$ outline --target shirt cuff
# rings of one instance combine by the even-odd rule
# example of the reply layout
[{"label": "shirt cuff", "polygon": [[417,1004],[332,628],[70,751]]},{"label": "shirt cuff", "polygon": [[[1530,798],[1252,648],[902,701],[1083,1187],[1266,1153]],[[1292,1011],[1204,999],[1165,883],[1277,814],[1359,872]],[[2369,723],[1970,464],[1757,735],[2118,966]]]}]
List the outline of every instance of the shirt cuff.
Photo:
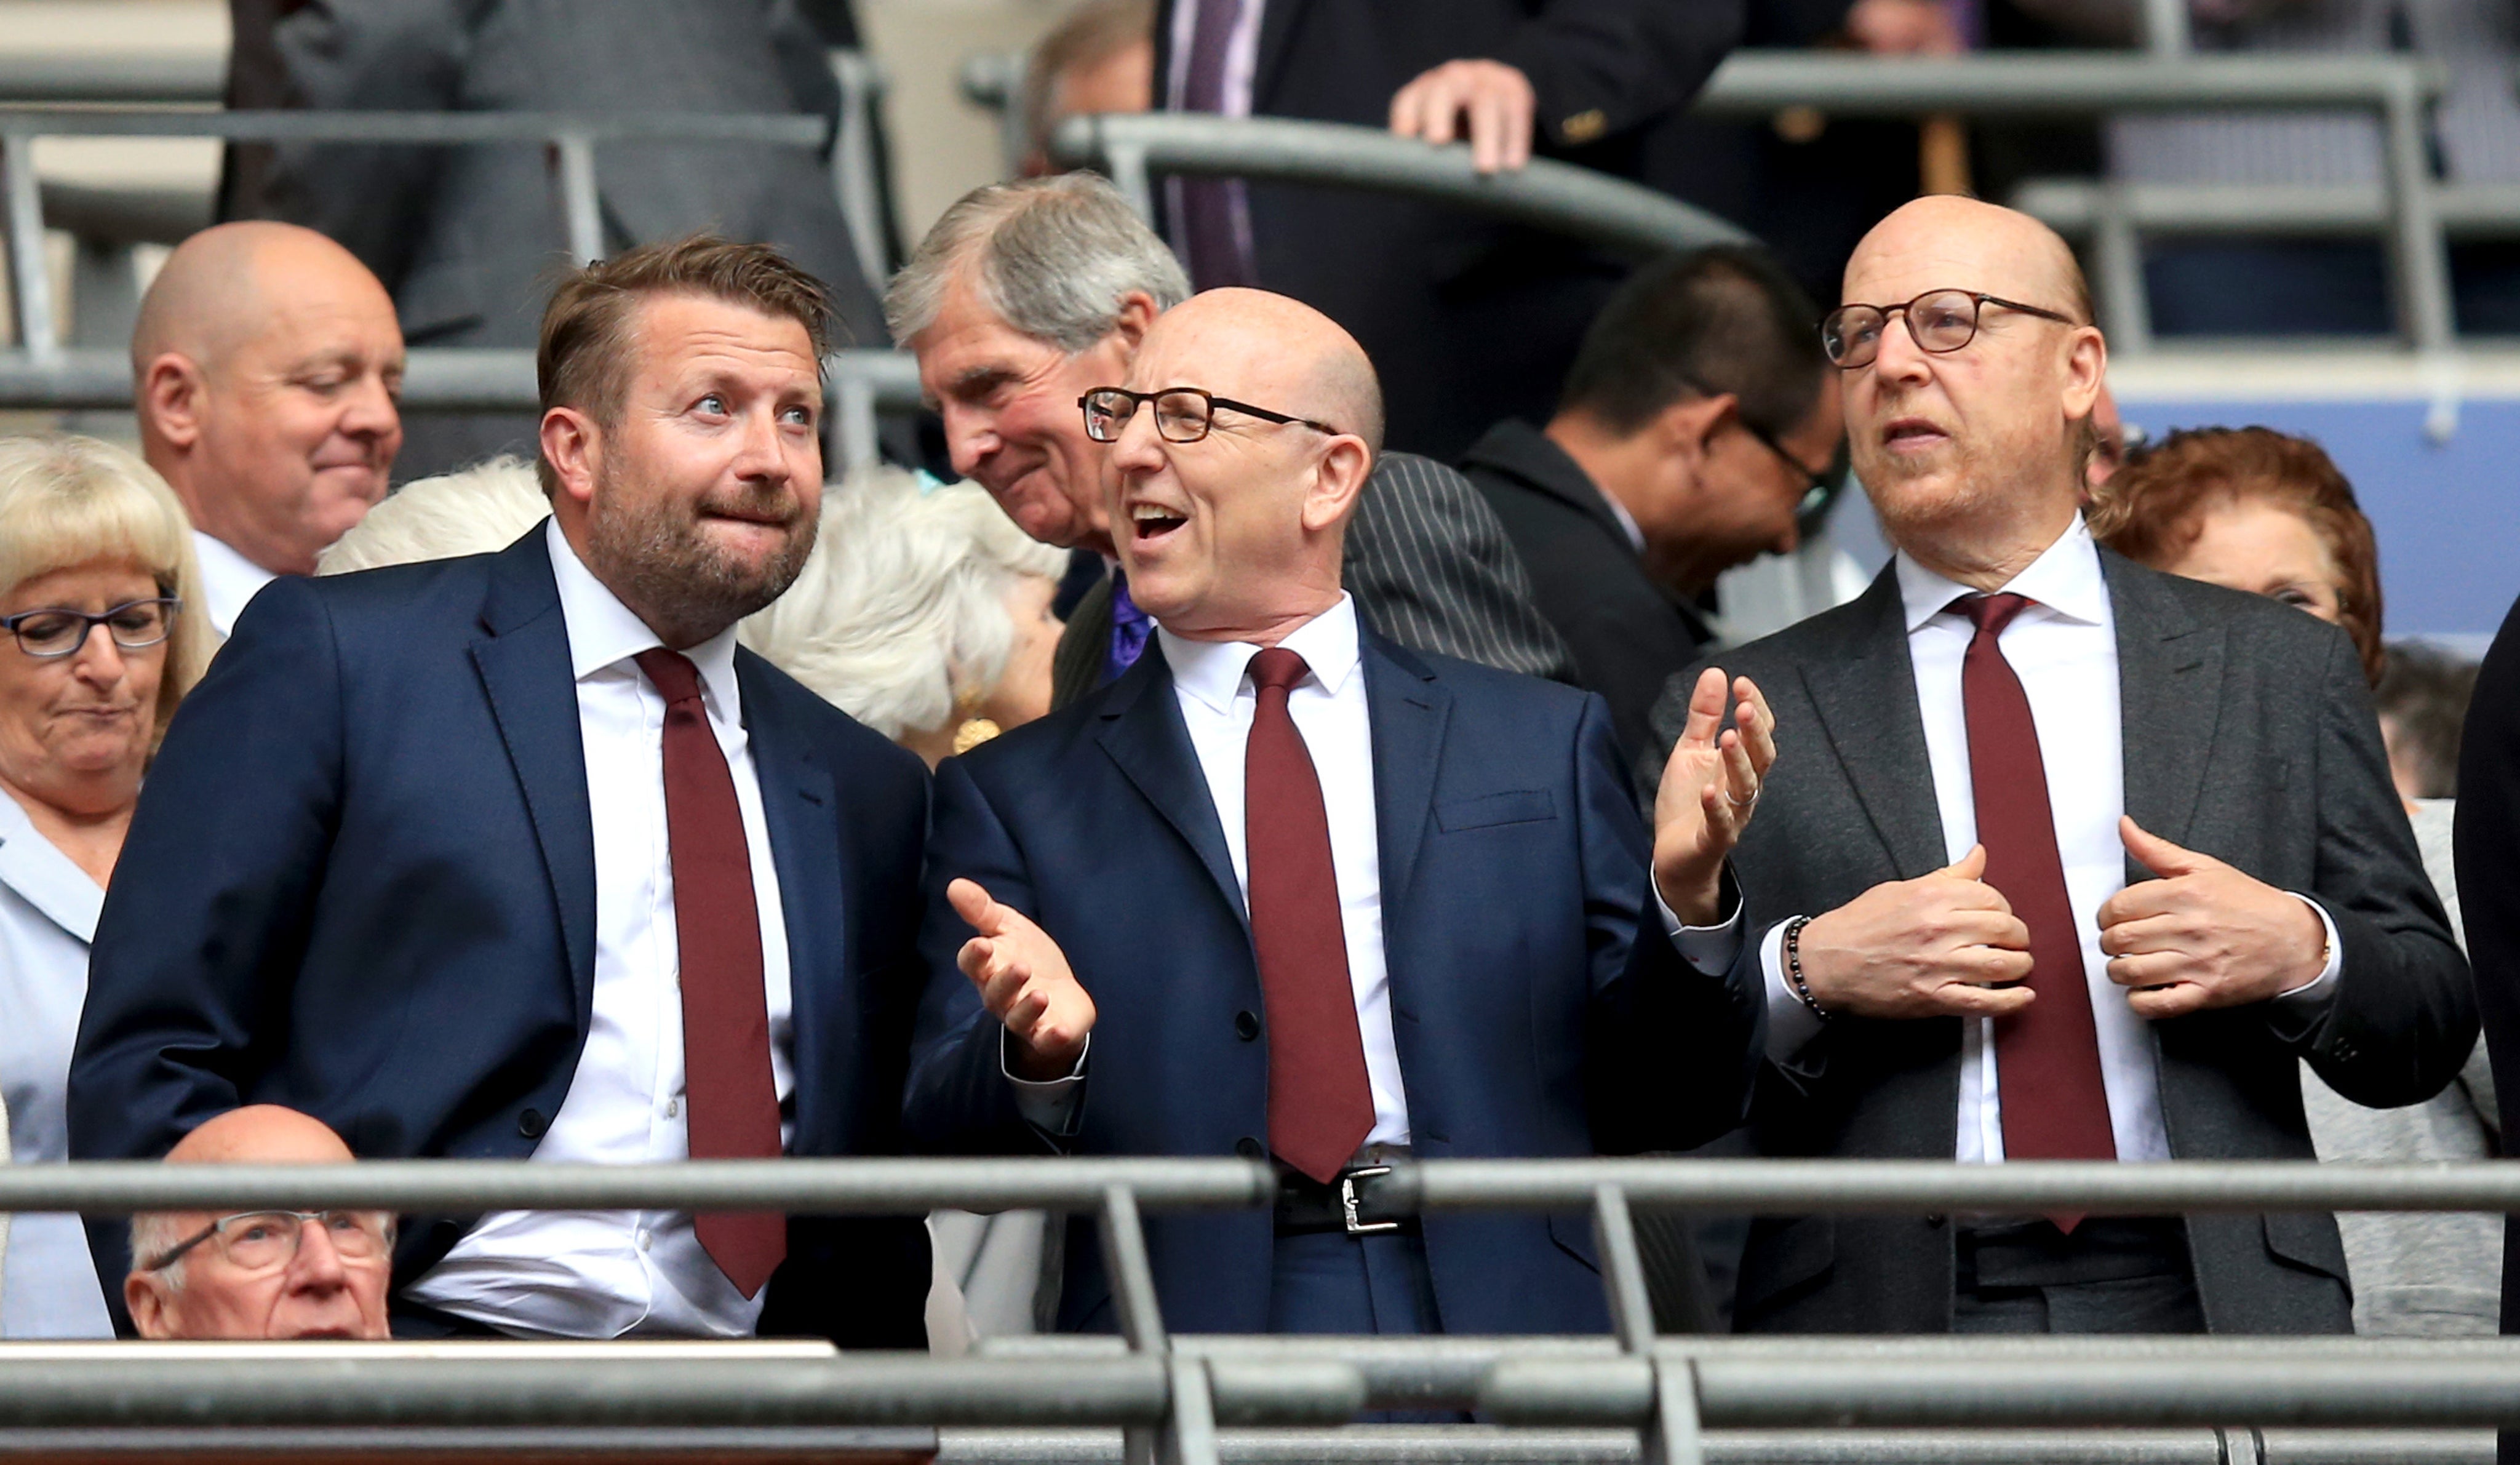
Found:
[{"label": "shirt cuff", "polygon": [[1720,900],[1730,910],[1716,926],[1687,926],[1665,900],[1656,881],[1649,876],[1655,906],[1666,933],[1685,961],[1702,975],[1721,977],[1731,970],[1743,942],[1743,903],[1737,887],[1728,870],[1723,880]]},{"label": "shirt cuff", "polygon": [[2318,975],[2302,985],[2277,994],[2272,1000],[2281,1008],[2292,1023],[2304,1026],[2321,1016],[2334,999],[2342,970],[2342,944],[2331,917],[2318,901],[2309,896],[2293,891],[2294,895],[2311,908],[2321,922],[2326,959]]},{"label": "shirt cuff", "polygon": [[1768,1022],[1765,1050],[1770,1061],[1782,1066],[1821,1030],[1822,1021],[1792,988],[1785,972],[1782,943],[1790,919],[1772,926],[1761,941],[1761,964],[1764,972]]},{"label": "shirt cuff", "polygon": [[1006,1046],[1012,1035],[1001,1028],[1001,1072],[1012,1088],[1019,1117],[1046,1134],[1059,1138],[1071,1137],[1076,1130],[1091,1041],[1090,1032],[1069,1075],[1044,1082],[1015,1077],[1007,1063]]}]

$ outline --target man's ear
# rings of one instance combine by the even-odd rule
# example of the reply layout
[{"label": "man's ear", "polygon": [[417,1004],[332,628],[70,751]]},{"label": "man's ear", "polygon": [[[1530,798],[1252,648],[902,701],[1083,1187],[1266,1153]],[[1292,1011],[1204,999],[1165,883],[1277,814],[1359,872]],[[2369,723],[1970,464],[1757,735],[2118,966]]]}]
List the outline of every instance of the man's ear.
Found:
[{"label": "man's ear", "polygon": [[1113,331],[1120,337],[1123,349],[1133,357],[1160,311],[1152,297],[1145,291],[1132,291],[1122,298]]},{"label": "man's ear", "polygon": [[175,1305],[162,1274],[135,1271],[126,1275],[124,1286],[126,1307],[141,1338],[155,1340],[176,1337]]},{"label": "man's ear", "polygon": [[1309,532],[1318,532],[1348,520],[1366,487],[1372,473],[1372,459],[1363,439],[1349,434],[1331,437],[1315,473],[1302,509],[1302,526]]},{"label": "man's ear", "polygon": [[1692,459],[1702,459],[1711,449],[1714,439],[1738,413],[1738,397],[1731,392],[1683,398],[1668,405],[1655,418],[1649,430],[1655,432],[1664,450]]},{"label": "man's ear", "polygon": [[566,496],[582,509],[590,504],[602,453],[601,428],[590,415],[573,407],[556,406],[546,411],[540,426],[540,444],[543,457],[553,470],[560,495]]},{"label": "man's ear", "polygon": [[2083,326],[2070,332],[2066,341],[2064,366],[2065,388],[2062,399],[2062,414],[2067,420],[2080,421],[2091,417],[2105,379],[2107,353],[2103,335],[2096,327]]},{"label": "man's ear", "polygon": [[206,403],[206,383],[201,367],[186,354],[164,351],[147,363],[142,372],[137,395],[139,408],[158,436],[179,450],[190,450],[200,439]]}]

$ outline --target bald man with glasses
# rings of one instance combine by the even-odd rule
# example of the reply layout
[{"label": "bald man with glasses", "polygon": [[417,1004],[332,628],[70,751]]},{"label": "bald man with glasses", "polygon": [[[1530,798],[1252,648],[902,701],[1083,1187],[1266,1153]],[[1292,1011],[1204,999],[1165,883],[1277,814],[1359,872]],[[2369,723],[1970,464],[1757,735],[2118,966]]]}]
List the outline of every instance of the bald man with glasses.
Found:
[{"label": "bald man with glasses", "polygon": [[[1853,463],[1897,556],[1861,599],[1728,655],[1725,666],[1768,690],[1778,726],[1802,731],[1769,777],[1760,813],[1735,853],[1747,912],[1735,929],[1761,971],[1769,1020],[1752,1133],[1765,1155],[1976,1162],[2314,1159],[2299,1098],[2299,1059],[2355,1102],[2385,1108],[2428,1099],[2455,1074],[2477,1028],[2470,983],[2397,801],[2355,650],[2339,631],[2285,606],[2147,571],[2093,545],[2077,507],[2106,359],[2081,274],[2063,241],[2028,216],[1969,200],[1932,197],[1893,212],[1858,248],[1821,341],[1840,376]],[[2332,1217],[2300,1213],[2132,1218],[2061,1214],[1772,1216],[1756,1221],[1742,1265],[1734,1324],[1743,1331],[1835,1333],[2306,1333],[2350,1331],[2350,1280]],[[1673,680],[1654,715],[1665,748],[1686,730],[1693,671]]]}]

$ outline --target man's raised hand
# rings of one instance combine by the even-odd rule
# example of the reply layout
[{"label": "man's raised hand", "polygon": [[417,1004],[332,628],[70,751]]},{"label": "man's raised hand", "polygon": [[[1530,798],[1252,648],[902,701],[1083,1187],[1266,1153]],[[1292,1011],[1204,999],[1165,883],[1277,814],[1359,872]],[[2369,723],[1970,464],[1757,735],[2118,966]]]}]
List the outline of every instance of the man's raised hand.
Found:
[{"label": "man's raised hand", "polygon": [[1798,939],[1802,965],[1814,1000],[1828,1011],[1894,1020],[1944,1016],[2001,1016],[2028,1006],[2035,994],[2020,984],[2032,971],[2026,925],[2014,915],[2002,894],[1984,881],[1986,850],[1979,845],[1954,864],[1919,879],[1877,885],[1847,904],[1809,922]]},{"label": "man's raised hand", "polygon": [[1754,813],[1761,787],[1776,756],[1773,717],[1762,694],[1747,676],[1731,680],[1730,689],[1736,701],[1733,729],[1722,728],[1729,682],[1720,668],[1708,667],[1693,687],[1686,725],[1666,764],[1655,798],[1653,874],[1664,900],[1686,925],[1710,927],[1720,921],[1721,877],[1724,863]]},{"label": "man's raised hand", "polygon": [[2151,1020],[2260,1001],[2307,984],[2320,975],[2325,959],[2325,927],[2305,900],[2256,880],[2216,858],[2183,848],[2122,817],[2119,830],[2128,852],[2162,879],[2130,885],[2104,903],[2097,916],[2110,980],[2130,989],[2128,1003],[2138,1016]]},{"label": "man's raised hand", "polygon": [[1394,95],[1388,112],[1391,132],[1443,146],[1464,135],[1470,144],[1475,171],[1482,174],[1523,168],[1531,157],[1536,94],[1528,78],[1513,66],[1492,60],[1468,59],[1444,63],[1418,75]]},{"label": "man's raised hand", "polygon": [[992,898],[982,887],[969,879],[957,879],[948,886],[948,901],[977,934],[959,950],[958,968],[977,985],[985,1006],[1016,1040],[1008,1047],[1009,1066],[1015,1076],[1037,1082],[1064,1077],[1072,1072],[1096,1019],[1095,1003],[1073,975],[1058,945],[1022,913]]}]

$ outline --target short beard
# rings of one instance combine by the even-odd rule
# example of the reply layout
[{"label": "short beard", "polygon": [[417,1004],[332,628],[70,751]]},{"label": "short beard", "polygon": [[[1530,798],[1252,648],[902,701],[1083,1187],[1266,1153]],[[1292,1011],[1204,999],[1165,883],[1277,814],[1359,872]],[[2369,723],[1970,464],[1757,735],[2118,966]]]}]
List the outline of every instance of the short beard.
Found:
[{"label": "short beard", "polygon": [[[743,618],[771,604],[796,580],[813,547],[818,524],[809,516],[796,526],[784,552],[758,566],[742,563],[713,544],[699,531],[699,505],[668,493],[608,493],[599,489],[592,502],[587,526],[590,568],[669,645],[681,649],[706,641]],[[749,493],[730,503],[710,496],[714,508],[795,509],[794,499],[777,494]]]}]

